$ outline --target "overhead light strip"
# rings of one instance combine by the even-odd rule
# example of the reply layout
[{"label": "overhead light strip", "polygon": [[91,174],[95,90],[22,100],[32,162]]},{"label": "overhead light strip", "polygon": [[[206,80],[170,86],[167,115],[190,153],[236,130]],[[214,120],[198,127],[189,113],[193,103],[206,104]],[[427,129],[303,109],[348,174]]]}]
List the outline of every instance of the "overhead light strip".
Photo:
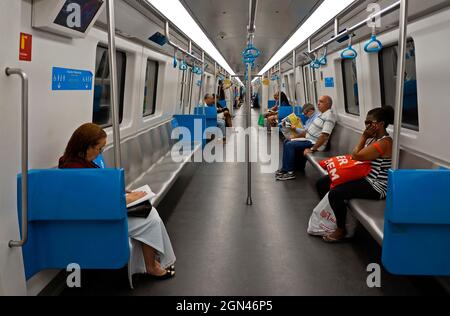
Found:
[{"label": "overhead light strip", "polygon": [[180,2],[179,0],[145,0],[148,2],[159,11],[173,24],[181,30],[194,42],[231,75],[236,75],[220,53],[214,46],[192,17]]},{"label": "overhead light strip", "polygon": [[283,46],[266,65],[259,74],[260,75],[264,74],[281,60],[289,54],[296,48],[307,41],[310,36],[312,35],[324,25],[328,22],[336,17],[350,5],[355,1],[353,0],[325,0],[299,28],[294,34]]}]

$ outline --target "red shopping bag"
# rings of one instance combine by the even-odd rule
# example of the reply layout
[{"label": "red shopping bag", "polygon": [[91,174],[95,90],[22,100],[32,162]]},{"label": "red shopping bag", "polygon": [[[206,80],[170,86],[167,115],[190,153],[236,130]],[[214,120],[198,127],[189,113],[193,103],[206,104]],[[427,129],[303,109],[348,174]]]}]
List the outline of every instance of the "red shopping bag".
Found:
[{"label": "red shopping bag", "polygon": [[363,162],[354,160],[350,154],[345,156],[339,156],[328,159],[321,162],[320,164],[323,169],[327,170],[330,178],[332,182],[330,188],[332,189],[342,184],[360,179],[368,176],[371,171],[371,161]]}]

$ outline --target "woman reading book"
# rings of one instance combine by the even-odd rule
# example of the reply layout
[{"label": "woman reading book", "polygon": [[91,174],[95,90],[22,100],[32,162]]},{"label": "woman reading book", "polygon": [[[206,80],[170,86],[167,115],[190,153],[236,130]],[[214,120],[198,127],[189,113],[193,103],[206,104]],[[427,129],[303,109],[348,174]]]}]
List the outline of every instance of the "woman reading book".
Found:
[{"label": "woman reading book", "polygon": [[[157,211],[153,208],[147,218],[128,218],[128,225],[129,235],[138,251],[133,251],[131,256],[133,264],[137,266],[137,271],[144,273],[158,279],[172,278],[175,274],[174,265],[176,259],[174,253],[170,240],[165,227]],[[93,161],[101,154],[107,141],[107,134],[98,125],[87,123],[78,128],[72,136],[67,146],[64,154],[59,161],[59,169],[80,168],[99,168]],[[126,194],[126,205],[130,204],[144,197],[146,192],[132,192]]]}]

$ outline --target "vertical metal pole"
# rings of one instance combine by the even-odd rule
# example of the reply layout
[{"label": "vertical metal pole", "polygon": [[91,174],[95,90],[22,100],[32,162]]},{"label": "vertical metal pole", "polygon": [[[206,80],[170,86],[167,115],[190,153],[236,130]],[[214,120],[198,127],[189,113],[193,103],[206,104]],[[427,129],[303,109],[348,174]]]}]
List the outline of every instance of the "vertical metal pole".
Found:
[{"label": "vertical metal pole", "polygon": [[310,88],[310,99],[313,104],[317,105],[316,95],[315,90],[314,73],[313,73],[315,70],[309,66],[310,85],[309,90]]},{"label": "vertical metal pole", "polygon": [[192,69],[191,67],[190,72],[190,79],[189,96],[188,100],[189,108],[189,114],[193,113],[192,112],[192,100],[193,88],[194,82],[193,84],[194,76]]},{"label": "vertical metal pole", "polygon": [[278,101],[280,108],[281,106],[281,97],[282,81],[282,77],[281,64],[281,60],[278,64],[279,68],[279,79],[278,84],[279,94],[278,98],[279,96],[279,101]]},{"label": "vertical metal pole", "polygon": [[181,103],[182,113],[184,116],[185,112],[185,107],[184,103],[185,93],[186,82],[187,78],[186,71],[182,71],[182,79],[181,86],[182,84],[181,91]]},{"label": "vertical metal pole", "polygon": [[251,67],[250,62],[247,66],[248,79],[247,82],[247,97],[246,95],[248,105],[247,108],[247,131],[248,131],[246,151],[247,171],[247,205],[249,206],[253,205],[252,196],[252,175],[251,152],[251,140],[252,142],[251,135],[251,95]]},{"label": "vertical metal pole", "polygon": [[200,76],[200,80],[201,82],[199,90],[199,104],[202,104],[203,96],[204,77],[205,67],[205,54],[203,50],[202,53],[202,61],[201,72],[202,72]]},{"label": "vertical metal pole", "polygon": [[393,146],[393,154],[392,169],[395,170],[399,169],[400,142],[402,123],[404,88],[405,77],[406,59],[407,32],[408,20],[408,0],[401,0],[400,7],[399,30],[399,48],[398,61],[396,91],[396,102],[394,126],[394,133],[393,137],[394,141]]},{"label": "vertical metal pole", "polygon": [[115,34],[115,23],[114,4],[114,0],[107,0],[106,3],[107,15],[108,37],[109,62],[110,70],[110,94],[112,111],[113,123],[113,131],[114,153],[114,164],[117,169],[121,168],[121,154],[120,133],[119,110],[117,102],[117,70],[116,57]]},{"label": "vertical metal pole", "polygon": [[215,62],[214,65],[214,97],[215,95],[214,100],[215,104],[217,104],[217,90],[218,86],[217,77],[217,62]]},{"label": "vertical metal pole", "polygon": [[336,38],[339,34],[339,27],[340,27],[339,23],[339,19],[337,18],[335,18],[334,25],[334,29],[335,33],[334,31],[335,34],[334,34]]},{"label": "vertical metal pole", "polygon": [[311,103],[309,93],[308,79],[309,73],[307,76],[306,72],[308,71],[308,66],[302,66],[302,73],[304,85],[305,93],[305,97],[306,103]]},{"label": "vertical metal pole", "polygon": [[21,226],[21,241],[9,241],[9,247],[22,247],[27,243],[28,237],[28,96],[29,92],[28,77],[26,73],[20,69],[5,68],[5,72],[7,76],[13,75],[20,75],[22,83],[21,108],[21,125],[22,129],[21,136],[21,170],[22,174],[21,187],[21,201],[22,205]]},{"label": "vertical metal pole", "polygon": [[296,90],[297,85],[297,81],[296,64],[296,53],[295,48],[292,53],[293,57],[293,69],[294,87],[293,85],[294,90],[294,94],[293,96],[296,104],[294,104],[292,105],[293,111],[294,114],[295,112],[295,107],[296,105],[300,105],[297,100],[297,88]]}]

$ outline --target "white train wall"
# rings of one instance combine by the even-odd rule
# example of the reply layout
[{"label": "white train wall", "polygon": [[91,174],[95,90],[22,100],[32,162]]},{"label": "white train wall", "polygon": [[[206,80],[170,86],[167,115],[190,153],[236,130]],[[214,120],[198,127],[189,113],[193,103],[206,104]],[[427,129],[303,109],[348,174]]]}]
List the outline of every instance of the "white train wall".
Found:
[{"label": "white train wall", "polygon": [[[450,92],[448,85],[450,81],[450,54],[445,53],[450,50],[450,43],[444,39],[450,34],[450,9],[445,9],[440,12],[413,22],[408,27],[408,36],[414,40],[416,52],[416,63],[419,122],[419,131],[403,128],[401,138],[401,148],[444,166],[450,166],[450,143],[441,136],[450,134],[450,126],[448,122],[450,118],[450,108],[449,104]],[[365,42],[353,44],[359,55],[356,60],[358,79],[358,89],[360,101],[360,116],[349,114],[345,111],[344,92],[341,65],[340,51],[328,55],[328,65],[316,70],[317,86],[317,95],[330,95],[334,100],[334,111],[338,114],[340,124],[359,131],[363,131],[366,113],[372,109],[382,106],[378,54],[365,54],[364,49]],[[297,93],[299,93],[301,104],[307,102],[303,72],[303,65],[297,68]],[[379,40],[386,46],[398,44],[398,30],[393,30],[378,36]],[[326,88],[323,78],[334,77],[334,88]],[[272,94],[279,89],[272,81],[269,89],[269,99],[273,99]],[[288,93],[294,89],[294,80],[289,80],[290,89],[282,88],[282,91]],[[293,71],[284,72],[282,78],[293,75]],[[309,101],[315,102],[314,97],[310,96]]]},{"label": "white train wall", "polygon": [[[29,169],[54,168],[63,152],[68,140],[75,129],[83,123],[92,122],[94,90],[82,91],[52,91],[52,67],[88,70],[95,74],[96,50],[99,43],[107,44],[107,35],[104,31],[94,27],[85,39],[71,39],[33,29],[31,25],[32,1],[5,0],[0,2],[0,27],[2,45],[0,45],[0,66],[2,73],[0,77],[1,108],[0,125],[1,136],[0,141],[2,161],[0,183],[1,204],[0,221],[0,286],[6,293],[23,295],[27,294],[36,295],[56,275],[57,271],[49,271],[38,274],[25,285],[21,249],[9,249],[8,240],[19,239],[19,225],[17,217],[16,196],[16,177],[20,170],[20,79],[16,77],[6,77],[3,70],[7,67],[20,67],[29,75]],[[182,113],[180,106],[182,72],[172,66],[172,57],[153,51],[147,47],[119,36],[116,40],[117,49],[126,53],[126,63],[123,119],[120,127],[122,140],[133,137],[140,132],[154,127],[172,118],[173,114]],[[142,116],[147,58],[159,62],[156,100],[156,113],[148,117]],[[19,36],[21,32],[32,35],[32,62],[18,61]],[[200,89],[195,83],[201,78],[195,75],[191,101],[191,111],[199,102]],[[207,74],[209,84],[203,92],[214,93],[214,81],[211,74]],[[112,146],[112,128],[107,128],[108,146]],[[118,1],[119,6],[125,5]]]}]

